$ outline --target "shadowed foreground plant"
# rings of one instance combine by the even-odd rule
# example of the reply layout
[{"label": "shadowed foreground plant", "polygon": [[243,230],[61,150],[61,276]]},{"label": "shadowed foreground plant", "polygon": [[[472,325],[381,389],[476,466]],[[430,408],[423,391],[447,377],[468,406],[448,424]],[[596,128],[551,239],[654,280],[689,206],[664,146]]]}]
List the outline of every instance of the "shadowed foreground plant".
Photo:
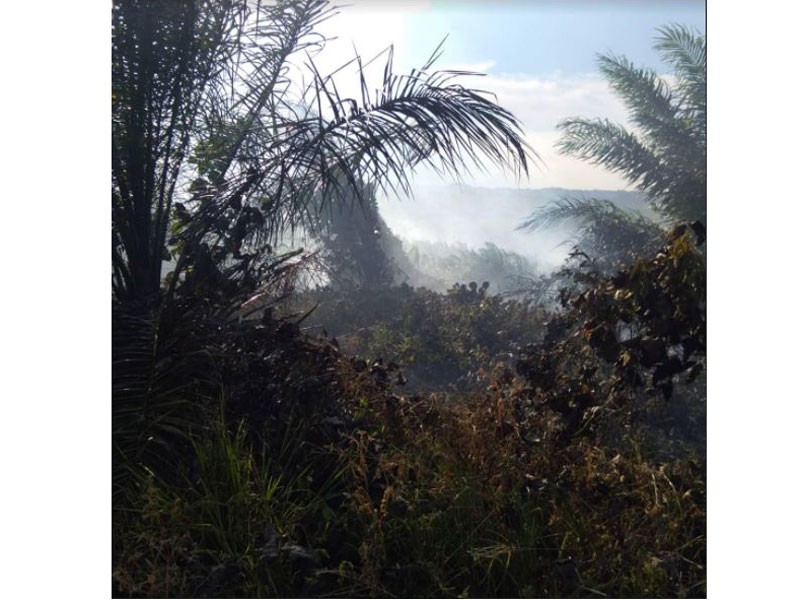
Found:
[{"label": "shadowed foreground plant", "polygon": [[[333,523],[330,503],[339,475],[335,473],[318,487],[313,487],[307,468],[292,476],[286,474],[283,466],[289,458],[280,454],[272,455],[269,444],[256,449],[248,442],[244,424],[232,432],[224,425],[194,439],[195,461],[186,475],[189,480],[183,488],[161,483],[151,476],[130,510],[116,520],[115,551],[115,596],[177,597],[259,596],[279,596],[299,593],[310,580]],[[278,446],[289,452],[295,451],[294,440],[290,437]]]},{"label": "shadowed foreground plant", "polygon": [[189,437],[191,430],[203,427],[209,415],[208,400],[216,389],[209,351],[194,343],[192,337],[201,334],[190,323],[173,320],[169,326],[156,315],[143,310],[131,311],[117,304],[113,309],[112,330],[112,424],[113,482],[115,504],[131,479],[132,473],[143,468],[168,479],[174,479],[182,458],[189,447]]},{"label": "shadowed foreground plant", "polygon": [[[542,343],[528,345],[517,366],[519,373],[528,379],[543,405],[558,414],[563,424],[562,436],[567,439],[590,430],[600,436],[603,421],[613,423],[616,432],[609,431],[609,447],[627,426],[651,419],[651,412],[658,413],[658,398],[683,408],[683,418],[704,412],[705,392],[687,394],[690,385],[705,368],[705,260],[697,247],[704,241],[704,230],[699,224],[695,230],[681,225],[672,231],[659,252],[649,260],[641,259],[612,276],[603,275],[589,267],[572,271],[576,285],[562,291],[561,300],[564,311],[551,319]],[[704,432],[699,428],[683,432],[682,438],[704,441]],[[649,428],[653,434],[659,427]]]}]

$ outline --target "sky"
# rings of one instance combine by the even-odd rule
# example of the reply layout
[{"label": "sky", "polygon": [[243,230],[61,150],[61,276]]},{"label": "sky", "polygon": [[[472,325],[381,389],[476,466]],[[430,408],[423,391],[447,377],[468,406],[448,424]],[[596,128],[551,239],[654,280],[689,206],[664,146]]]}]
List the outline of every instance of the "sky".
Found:
[{"label": "sky", "polygon": [[[464,84],[494,93],[499,104],[513,113],[521,121],[526,139],[543,161],[542,167],[532,169],[529,178],[518,183],[512,176],[495,171],[464,178],[464,182],[489,187],[559,187],[575,189],[629,189],[623,179],[598,167],[558,154],[553,146],[558,138],[556,123],[570,116],[603,117],[626,125],[626,110],[597,71],[596,58],[598,52],[625,56],[636,64],[662,72],[664,68],[651,45],[659,27],[675,22],[706,33],[706,2],[693,0],[650,1],[614,0],[576,1],[504,0],[352,0],[320,28],[327,36],[337,36],[316,59],[323,68],[334,69],[354,56],[354,47],[364,59],[372,57],[393,43],[395,70],[402,74],[422,65],[444,39],[443,53],[435,67],[479,71],[486,76],[464,78]],[[353,72],[343,71],[336,80],[341,90],[355,89],[357,81]],[[442,181],[433,171],[421,170],[414,179],[423,185]],[[375,62],[372,81],[378,81],[383,63],[382,58]]]}]

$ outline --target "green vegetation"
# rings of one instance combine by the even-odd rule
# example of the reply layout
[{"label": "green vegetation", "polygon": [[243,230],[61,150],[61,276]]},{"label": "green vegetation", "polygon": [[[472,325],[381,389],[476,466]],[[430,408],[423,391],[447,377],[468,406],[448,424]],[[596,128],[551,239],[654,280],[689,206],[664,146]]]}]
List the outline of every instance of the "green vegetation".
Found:
[{"label": "green vegetation", "polygon": [[[483,157],[512,169],[525,170],[530,158],[514,117],[480,94],[426,68],[405,79],[392,74],[390,55],[379,95],[340,99],[331,80],[311,65],[312,85],[295,91],[284,67],[295,52],[319,48],[313,29],[329,13],[323,1],[154,3],[122,0],[114,3],[112,424],[113,474],[112,584],[114,597],[703,597],[705,593],[705,267],[703,226],[678,224],[612,275],[590,260],[566,264],[558,279],[558,304],[492,294],[484,281],[460,281],[445,293],[395,283],[397,240],[385,233],[373,198],[376,187],[407,186],[409,169],[425,161],[456,171]],[[274,251],[282,233],[300,226],[322,243],[318,256]],[[303,270],[314,259],[338,275],[319,288],[299,291]],[[513,256],[489,249],[465,267],[513,262]]]},{"label": "green vegetation", "polygon": [[305,301],[313,300],[318,306],[308,322],[320,324],[327,334],[334,337],[342,350],[355,356],[380,358],[403,366],[403,374],[396,378],[406,382],[408,391],[439,391],[447,389],[465,390],[475,386],[482,374],[496,361],[509,362],[512,350],[522,340],[531,340],[539,336],[545,312],[526,300],[507,299],[488,293],[489,286],[485,281],[480,287],[474,281],[467,284],[456,284],[444,294],[405,285],[394,287],[387,286],[343,294],[329,288],[306,294]]}]

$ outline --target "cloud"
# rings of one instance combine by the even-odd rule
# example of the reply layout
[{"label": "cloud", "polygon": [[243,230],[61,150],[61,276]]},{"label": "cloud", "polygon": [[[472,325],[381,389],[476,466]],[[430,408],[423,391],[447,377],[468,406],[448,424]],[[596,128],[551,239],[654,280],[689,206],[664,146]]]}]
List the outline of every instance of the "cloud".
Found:
[{"label": "cloud", "polygon": [[490,59],[488,60],[476,63],[445,63],[441,64],[437,63],[433,65],[434,70],[441,70],[464,71],[485,75],[490,70],[496,66],[496,61]]},{"label": "cloud", "polygon": [[602,117],[620,121],[626,121],[626,112],[624,107],[614,94],[604,79],[596,75],[570,76],[558,75],[548,78],[539,78],[523,75],[501,75],[491,75],[486,78],[486,88],[494,92],[502,105],[511,110],[522,122],[527,130],[536,131],[554,130],[559,121],[569,116]]},{"label": "cloud", "polygon": [[409,22],[414,13],[426,10],[429,5],[429,0],[407,0],[403,2],[395,2],[376,0],[368,2],[362,0],[340,7],[334,15],[319,26],[317,31],[330,39],[324,50],[316,59],[321,66],[332,70],[354,58],[356,52],[366,61],[383,51],[390,45],[394,45],[396,64],[406,70],[411,67],[409,52]]},{"label": "cloud", "polygon": [[[519,120],[525,139],[541,158],[541,164],[531,169],[530,178],[519,183],[523,187],[559,187],[579,189],[628,189],[624,179],[597,166],[559,154],[555,146],[560,135],[555,126],[566,117],[606,118],[627,126],[627,110],[602,77],[592,74],[572,76],[557,74],[544,78],[520,73],[513,74],[491,73],[496,63],[488,58],[485,62],[471,65],[443,64],[441,69],[481,70],[487,74],[482,77],[463,77],[463,84],[493,94],[498,104],[509,111]],[[474,173],[463,178],[465,183],[491,187],[518,186],[513,176],[492,168],[488,173]],[[421,169],[417,176],[421,183],[430,184],[441,180],[433,170]]]}]

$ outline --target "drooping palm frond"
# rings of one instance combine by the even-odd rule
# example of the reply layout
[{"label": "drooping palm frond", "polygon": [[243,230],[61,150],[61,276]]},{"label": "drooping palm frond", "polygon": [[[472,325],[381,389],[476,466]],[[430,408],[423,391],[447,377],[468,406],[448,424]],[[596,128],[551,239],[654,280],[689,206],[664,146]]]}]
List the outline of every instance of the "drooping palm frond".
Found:
[{"label": "drooping palm frond", "polygon": [[658,223],[633,210],[626,210],[607,200],[592,198],[576,198],[564,197],[548,204],[532,214],[517,227],[518,230],[536,231],[565,223],[572,224],[577,230],[572,242],[578,249],[591,255],[610,268],[616,268],[620,262],[625,262],[639,254],[655,247],[664,231]]},{"label": "drooping palm frond", "polygon": [[[484,169],[485,161],[520,175],[527,174],[529,158],[535,155],[522,138],[520,125],[510,113],[479,92],[464,87],[453,80],[465,72],[414,70],[411,75],[399,76],[393,73],[390,51],[380,87],[372,98],[367,94],[362,71],[362,96],[359,102],[351,98],[341,98],[335,86],[315,71],[316,99],[320,108],[312,136],[297,157],[318,177],[336,172],[342,176],[330,181],[331,185],[344,179],[350,183],[371,181],[384,191],[394,191],[396,186],[407,194],[410,170],[423,161],[439,171],[457,177],[473,168]],[[322,118],[323,107],[333,113],[333,119]],[[320,104],[323,98],[328,101],[326,108]],[[426,66],[436,60],[437,51]]]},{"label": "drooping palm frond", "polygon": [[572,118],[561,121],[557,127],[563,133],[557,144],[557,149],[563,153],[602,166],[611,171],[620,174],[632,184],[636,185],[644,191],[661,189],[669,179],[659,158],[634,134],[619,125],[603,119],[592,119]]}]

